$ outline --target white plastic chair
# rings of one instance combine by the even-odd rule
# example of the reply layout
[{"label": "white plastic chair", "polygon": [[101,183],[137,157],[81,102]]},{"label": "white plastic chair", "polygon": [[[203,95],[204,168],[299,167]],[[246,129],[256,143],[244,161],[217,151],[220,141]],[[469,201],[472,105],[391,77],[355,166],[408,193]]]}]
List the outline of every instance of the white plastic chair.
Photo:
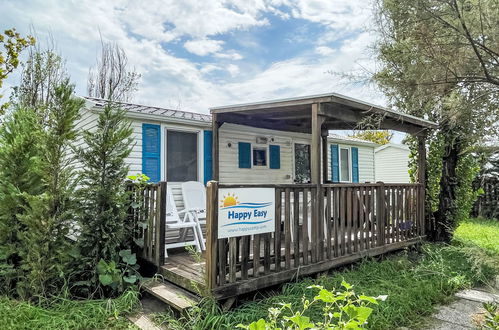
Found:
[{"label": "white plastic chair", "polygon": [[202,231],[200,224],[206,224],[206,189],[204,185],[200,182],[194,181],[183,182],[181,186],[185,210],[192,216],[194,220],[198,225],[199,235],[200,239],[201,247],[204,251],[206,249]]},{"label": "white plastic chair", "polygon": [[181,241],[176,243],[171,243],[165,244],[165,257],[168,257],[167,250],[173,248],[191,245],[195,246],[198,252],[201,251],[201,246],[200,244],[201,240],[199,236],[199,229],[198,231],[199,224],[191,220],[191,218],[186,216],[182,219],[180,218],[180,214],[186,213],[186,210],[178,211],[175,203],[173,194],[170,186],[167,186],[166,220],[165,231],[172,230],[177,230],[184,229],[187,231],[189,228],[193,230],[194,239],[190,241],[185,241],[185,235],[181,235]]}]

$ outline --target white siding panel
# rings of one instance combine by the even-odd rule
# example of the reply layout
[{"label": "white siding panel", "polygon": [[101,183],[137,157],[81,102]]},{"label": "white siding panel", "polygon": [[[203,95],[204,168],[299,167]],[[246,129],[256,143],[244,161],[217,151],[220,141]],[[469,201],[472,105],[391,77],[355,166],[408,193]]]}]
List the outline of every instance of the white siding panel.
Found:
[{"label": "white siding panel", "polygon": [[375,152],[376,173],[376,180],[388,183],[409,183],[410,179],[408,171],[409,169],[408,165],[410,152],[409,150],[389,146],[381,150]]},{"label": "white siding panel", "polygon": [[[269,135],[270,131],[244,126],[238,126],[236,130],[232,125],[223,125],[219,132],[219,168],[220,182],[229,184],[232,183],[263,183],[280,184],[293,182],[293,149],[292,139],[288,136],[278,135],[278,132],[272,131],[273,135]],[[247,142],[254,146],[267,147],[267,153],[269,144],[280,145],[280,169],[260,168],[239,168],[238,147],[238,142]],[[270,139],[268,144],[256,144],[256,136],[264,136]],[[270,162],[267,156],[267,165]],[[271,137],[275,140],[270,142]],[[230,142],[231,147],[227,146]]]},{"label": "white siding panel", "polygon": [[374,147],[368,146],[351,145],[342,141],[338,142],[334,141],[328,143],[328,180],[331,180],[331,151],[330,146],[333,144],[337,144],[341,147],[350,147],[354,146],[358,148],[359,152],[359,183],[368,182],[375,182],[375,175],[374,152]]}]

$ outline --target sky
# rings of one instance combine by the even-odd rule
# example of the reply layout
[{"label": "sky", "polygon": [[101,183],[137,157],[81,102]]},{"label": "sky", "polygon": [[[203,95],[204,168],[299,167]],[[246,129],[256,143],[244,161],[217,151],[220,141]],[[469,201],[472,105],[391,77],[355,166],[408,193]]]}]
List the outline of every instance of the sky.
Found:
[{"label": "sky", "polygon": [[[46,0],[0,0],[0,29],[14,27],[25,36],[32,25],[36,30],[38,42],[44,44],[50,32],[57,45],[57,50],[66,60],[67,69],[79,95],[86,95],[86,85],[89,68],[95,65],[100,48],[100,40],[116,42],[126,51],[130,64],[141,76],[139,88],[133,99],[134,103],[144,104],[204,113],[209,113],[209,107],[331,92],[335,92],[385,106],[385,98],[373,87],[341,77],[345,74],[373,71],[374,65],[369,49],[377,38],[369,29],[372,22],[371,5],[369,1],[355,0],[163,0],[134,1]],[[20,81],[17,73],[10,76],[4,85],[4,94]]]}]

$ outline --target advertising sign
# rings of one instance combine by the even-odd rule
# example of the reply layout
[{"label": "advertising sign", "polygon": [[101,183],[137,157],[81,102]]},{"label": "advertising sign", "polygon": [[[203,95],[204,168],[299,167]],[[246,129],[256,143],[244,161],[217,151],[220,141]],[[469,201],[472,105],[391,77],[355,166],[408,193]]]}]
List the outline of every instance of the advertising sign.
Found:
[{"label": "advertising sign", "polygon": [[220,188],[218,194],[219,198],[218,219],[218,238],[226,238],[265,233],[271,232],[275,231],[275,188]]}]

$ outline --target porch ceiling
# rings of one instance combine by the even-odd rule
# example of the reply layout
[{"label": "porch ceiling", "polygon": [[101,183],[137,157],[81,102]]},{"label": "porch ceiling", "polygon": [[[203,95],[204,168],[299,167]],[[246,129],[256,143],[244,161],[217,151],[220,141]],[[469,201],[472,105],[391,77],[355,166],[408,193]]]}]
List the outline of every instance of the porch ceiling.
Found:
[{"label": "porch ceiling", "polygon": [[426,130],[438,127],[435,123],[413,116],[398,112],[382,107],[334,93],[262,102],[216,107],[210,109],[212,114],[216,116],[216,121],[220,123],[226,122],[256,127],[295,132],[311,133],[312,111],[312,104],[319,104],[318,115],[325,117],[323,129],[332,130],[355,129],[361,121],[374,115],[379,121],[379,129],[388,129],[400,131],[416,135],[424,135]]}]

